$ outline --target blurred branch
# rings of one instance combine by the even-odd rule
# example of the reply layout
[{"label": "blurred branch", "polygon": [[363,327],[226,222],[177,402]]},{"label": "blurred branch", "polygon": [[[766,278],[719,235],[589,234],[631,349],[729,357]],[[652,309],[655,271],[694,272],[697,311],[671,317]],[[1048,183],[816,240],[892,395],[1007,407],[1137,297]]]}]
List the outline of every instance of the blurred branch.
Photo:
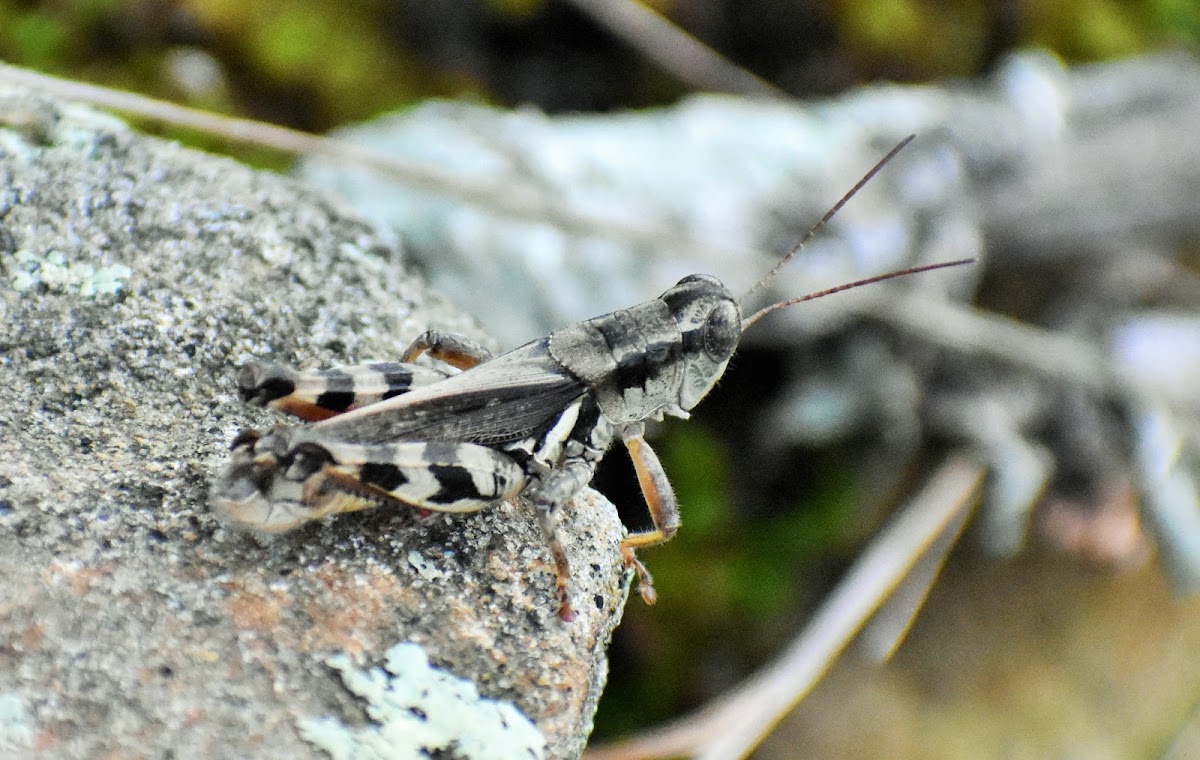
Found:
[{"label": "blurred branch", "polygon": [[1029,325],[998,314],[933,298],[919,291],[902,295],[893,293],[871,298],[875,303],[864,311],[910,334],[916,334],[936,345],[969,354],[995,358],[1046,379],[1099,393],[1118,391],[1130,386],[1133,381],[1122,374],[1112,361],[1097,348],[1082,338]]},{"label": "blurred branch", "polygon": [[1159,760],[1186,760],[1192,748],[1200,746],[1200,700],[1193,705],[1176,733],[1171,739],[1169,744],[1161,755]]},{"label": "blurred branch", "polygon": [[756,96],[786,97],[786,93],[760,77],[738,66],[647,7],[634,0],[567,0],[571,4],[618,37],[685,83],[696,89]]},{"label": "blurred branch", "polygon": [[[1027,106],[1065,121],[1050,141],[1040,140],[1036,130],[1012,135],[1015,150],[979,186],[979,196],[988,243],[1040,259],[1062,259],[1092,251],[1123,252],[1122,242],[1141,234],[1159,242],[1200,233],[1195,199],[1200,196],[1200,140],[1196,140],[1196,125],[1200,123],[1200,67],[1195,56],[1183,51],[1110,63],[1074,67],[1064,71],[1052,94],[1059,102],[1042,103],[1030,96]],[[1039,117],[1027,114],[1024,126],[1031,126]]]},{"label": "blurred branch", "polygon": [[803,631],[774,663],[762,669],[743,685],[694,714],[640,736],[586,752],[586,760],[643,760],[687,756],[713,760],[743,757],[761,742],[777,723],[803,699],[868,620],[947,531],[961,528],[965,515],[980,494],[985,468],[972,458],[960,455],[944,461],[925,485],[862,554]]}]

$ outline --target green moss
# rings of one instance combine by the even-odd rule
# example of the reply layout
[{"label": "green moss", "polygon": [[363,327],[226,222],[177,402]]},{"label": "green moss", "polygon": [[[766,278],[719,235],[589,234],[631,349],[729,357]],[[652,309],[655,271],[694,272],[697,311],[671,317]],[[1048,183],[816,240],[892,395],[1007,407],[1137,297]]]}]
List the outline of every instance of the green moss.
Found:
[{"label": "green moss", "polygon": [[1138,21],[1129,13],[1127,8],[1107,2],[1095,1],[1090,4],[1090,12],[1077,16],[1078,51],[1083,57],[1109,59],[1137,54],[1147,48],[1147,40]]},{"label": "green moss", "polygon": [[13,52],[13,57],[29,66],[40,68],[55,68],[64,59],[67,48],[68,33],[64,24],[52,16],[33,13],[17,14],[6,23],[5,43]]},{"label": "green moss", "polygon": [[1180,41],[1200,41],[1200,5],[1193,0],[1150,0],[1146,4],[1147,14],[1155,26],[1160,29],[1170,38]]}]

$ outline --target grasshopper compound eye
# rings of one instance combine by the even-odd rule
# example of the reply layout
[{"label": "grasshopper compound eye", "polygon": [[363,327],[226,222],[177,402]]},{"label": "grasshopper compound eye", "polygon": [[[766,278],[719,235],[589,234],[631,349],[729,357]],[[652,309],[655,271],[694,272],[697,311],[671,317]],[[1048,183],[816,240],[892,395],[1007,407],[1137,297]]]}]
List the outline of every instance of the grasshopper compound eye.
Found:
[{"label": "grasshopper compound eye", "polygon": [[740,310],[733,295],[717,278],[703,274],[694,274],[682,279],[658,299],[669,313],[669,330],[665,332],[676,345],[672,369],[674,398],[664,398],[660,401],[675,401],[676,410],[669,404],[659,404],[658,408],[673,414],[692,409],[714,386],[724,371],[730,358],[736,349],[741,333]]},{"label": "grasshopper compound eye", "polygon": [[704,325],[704,349],[710,358],[722,362],[730,358],[737,346],[741,332],[740,315],[737,306],[731,301],[721,301],[712,308]]}]

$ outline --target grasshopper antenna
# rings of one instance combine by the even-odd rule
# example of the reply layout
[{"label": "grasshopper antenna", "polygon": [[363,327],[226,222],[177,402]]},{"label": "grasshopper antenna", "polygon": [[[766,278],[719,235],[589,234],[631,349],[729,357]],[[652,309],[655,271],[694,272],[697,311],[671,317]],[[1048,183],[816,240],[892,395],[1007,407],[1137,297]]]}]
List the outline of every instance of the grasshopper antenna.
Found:
[{"label": "grasshopper antenna", "polygon": [[[916,137],[910,134],[894,147],[881,159],[812,226],[800,240],[754,285],[741,296],[740,304],[744,306],[749,297],[765,285],[809,243],[818,232],[888,163]],[[879,275],[830,288],[773,304],[758,311],[741,323],[743,332],[766,315],[776,310],[843,291],[903,276],[944,268],[974,263],[976,259],[962,259],[953,261],[913,267]]]},{"label": "grasshopper antenna", "polygon": [[910,134],[894,147],[881,159],[810,228],[806,233],[759,281],[743,294],[740,301],[743,306],[751,295],[764,286],[810,242],[813,238],[845,205],[858,192],[889,162],[903,149],[915,139],[915,135]]},{"label": "grasshopper antenna", "polygon": [[742,326],[743,332],[766,315],[782,308],[847,290],[903,276],[945,268],[975,263],[975,258],[963,259],[913,267],[883,274],[844,284],[776,303],[762,309],[743,321]]}]

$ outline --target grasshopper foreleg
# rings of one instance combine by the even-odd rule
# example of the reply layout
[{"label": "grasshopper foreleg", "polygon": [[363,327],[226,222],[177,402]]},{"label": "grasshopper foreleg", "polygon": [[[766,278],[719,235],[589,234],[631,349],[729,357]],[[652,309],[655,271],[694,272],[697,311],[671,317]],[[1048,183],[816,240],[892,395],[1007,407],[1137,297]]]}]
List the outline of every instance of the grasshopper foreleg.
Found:
[{"label": "grasshopper foreleg", "polygon": [[626,565],[636,570],[639,580],[639,593],[647,604],[654,604],[657,598],[649,572],[636,556],[636,549],[661,544],[674,536],[680,525],[680,520],[677,501],[672,487],[655,452],[644,439],[644,425],[638,424],[628,426],[620,433],[633,462],[639,484],[647,505],[654,527],[650,530],[631,533],[621,542],[621,549]]},{"label": "grasshopper foreleg", "polygon": [[570,602],[570,569],[558,529],[558,517],[563,505],[583,490],[591,480],[595,469],[595,462],[581,458],[568,461],[556,469],[546,474],[529,486],[522,495],[533,506],[555,565],[556,575],[556,589],[559,602],[559,618],[567,622],[575,617]]}]

